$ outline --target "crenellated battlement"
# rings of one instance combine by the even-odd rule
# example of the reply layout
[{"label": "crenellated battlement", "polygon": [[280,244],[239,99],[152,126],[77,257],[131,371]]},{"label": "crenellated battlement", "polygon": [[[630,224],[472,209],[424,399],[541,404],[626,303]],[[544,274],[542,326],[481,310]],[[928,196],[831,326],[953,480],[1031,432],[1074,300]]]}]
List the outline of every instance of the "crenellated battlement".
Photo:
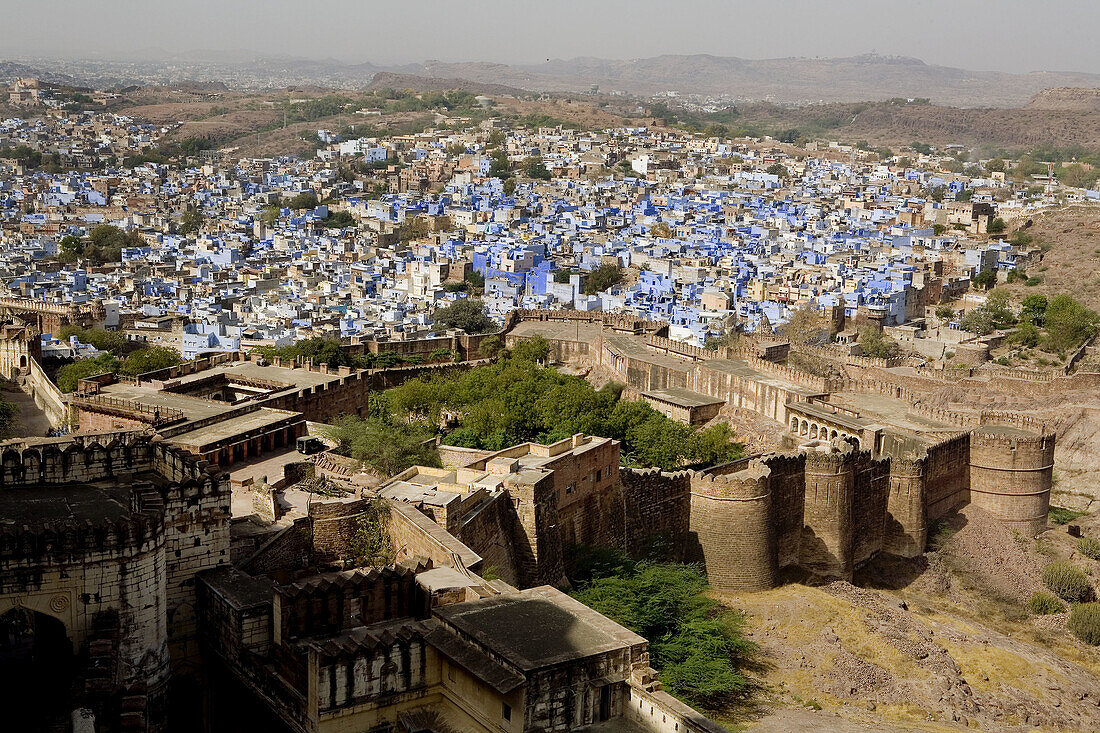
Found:
[{"label": "crenellated battlement", "polygon": [[696,473],[690,478],[691,494],[714,499],[725,500],[757,501],[766,499],[770,493],[769,481],[770,469],[758,461],[754,461],[749,467],[735,473],[718,475],[701,473]]}]

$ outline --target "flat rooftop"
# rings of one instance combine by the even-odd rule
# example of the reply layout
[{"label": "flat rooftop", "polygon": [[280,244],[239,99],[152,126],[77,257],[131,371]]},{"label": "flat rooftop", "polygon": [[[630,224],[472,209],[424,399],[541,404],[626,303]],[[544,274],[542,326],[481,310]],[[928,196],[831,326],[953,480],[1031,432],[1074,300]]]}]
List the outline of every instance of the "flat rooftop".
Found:
[{"label": "flat rooftop", "polygon": [[643,396],[659,400],[683,407],[692,408],[725,403],[725,400],[720,399],[704,394],[678,387],[667,387],[667,388],[643,393]]},{"label": "flat rooftop", "polygon": [[228,564],[202,573],[201,580],[236,610],[263,605],[271,605],[274,595],[273,584],[268,579],[261,576],[254,577],[240,571]]},{"label": "flat rooftop", "polygon": [[645,643],[645,639],[549,585],[514,593],[436,608],[434,612],[436,616],[525,672]]},{"label": "flat rooftop", "polygon": [[[405,481],[397,481],[388,485],[380,491],[380,495],[388,499],[415,503],[420,502],[432,505],[444,506],[460,497],[458,493],[437,488],[438,486],[413,483]],[[445,483],[444,479],[437,479],[438,483]]]},{"label": "flat rooftop", "polygon": [[604,332],[600,323],[548,321],[522,321],[513,328],[509,335],[524,337],[540,335],[549,340],[578,341],[592,343]]},{"label": "flat rooftop", "polygon": [[94,523],[130,516],[130,485],[108,485],[78,484],[55,486],[37,486],[22,488],[7,488],[0,492],[0,524],[43,524],[62,521],[90,521]]},{"label": "flat rooftop", "polygon": [[911,405],[905,401],[881,394],[846,392],[835,392],[830,395],[829,402],[859,412],[862,418],[878,423],[882,423],[919,434],[923,433],[959,430],[958,427],[913,413]]},{"label": "flat rooftop", "polygon": [[275,425],[297,414],[293,412],[268,408],[261,408],[186,432],[177,433],[165,440],[176,445],[200,447],[216,444],[230,438]]}]

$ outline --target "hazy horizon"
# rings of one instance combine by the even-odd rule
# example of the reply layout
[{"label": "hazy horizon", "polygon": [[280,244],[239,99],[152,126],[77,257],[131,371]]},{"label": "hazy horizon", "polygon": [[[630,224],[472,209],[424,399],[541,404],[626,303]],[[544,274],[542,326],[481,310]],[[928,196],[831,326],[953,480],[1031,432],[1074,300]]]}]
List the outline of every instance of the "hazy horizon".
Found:
[{"label": "hazy horizon", "polygon": [[472,0],[462,3],[410,0],[395,7],[388,3],[336,0],[314,7],[287,0],[242,0],[231,5],[205,0],[159,7],[134,0],[29,3],[0,0],[9,21],[0,26],[0,58],[48,58],[117,61],[175,58],[245,61],[251,58],[310,60],[394,66],[431,60],[531,64],[580,57],[622,59],[699,54],[756,59],[795,57],[847,57],[868,54],[915,57],[929,64],[975,70],[1020,73],[1039,71],[1100,73],[1100,46],[1091,39],[1100,23],[1100,3],[1083,0],[1044,3],[1022,0],[879,0],[773,0],[769,2],[734,0],[681,0],[673,5],[652,0],[563,0],[520,3],[509,0]]}]

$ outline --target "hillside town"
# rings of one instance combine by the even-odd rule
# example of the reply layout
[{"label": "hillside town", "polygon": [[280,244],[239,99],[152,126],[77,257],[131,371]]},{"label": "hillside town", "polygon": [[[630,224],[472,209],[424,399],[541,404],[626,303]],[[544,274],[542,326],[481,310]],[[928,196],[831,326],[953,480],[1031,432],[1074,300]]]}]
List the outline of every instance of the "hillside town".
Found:
[{"label": "hillside town", "polygon": [[[173,123],[120,106],[120,94],[16,79],[0,129],[0,695],[20,730],[132,732],[273,730],[297,733],[721,733],[727,730],[910,730],[1083,730],[1100,728],[1095,679],[1100,622],[1093,577],[1100,572],[1100,466],[1095,459],[1100,320],[1082,291],[1053,291],[1044,281],[1055,244],[1038,234],[1045,216],[1097,210],[1097,176],[1088,162],[1040,163],[1032,152],[988,156],[963,144],[874,146],[788,132],[752,136],[652,116],[649,124],[581,125],[537,115],[497,114],[503,95],[460,90],[371,92],[362,106],[294,90],[262,131],[311,152],[257,158],[244,135],[232,140],[197,133],[225,100],[217,89],[128,90],[206,111]],[[412,132],[365,125],[398,101],[432,119]],[[287,130],[287,111],[299,104],[357,122]],[[677,109],[712,115],[725,107],[692,104]]]},{"label": "hillside town", "polygon": [[[706,138],[666,130],[616,129],[588,132],[557,128],[507,130],[493,122],[459,132],[441,130],[384,139],[350,139],[321,129],[315,159],[240,159],[214,151],[191,167],[177,168],[139,160],[166,131],[115,114],[86,113],[0,122],[0,149],[56,158],[61,173],[29,172],[25,156],[0,158],[4,284],[8,295],[61,305],[112,304],[113,325],[157,324],[140,335],[155,343],[174,338],[156,332],[167,325],[185,357],[264,344],[281,345],[320,334],[348,340],[409,340],[445,330],[432,316],[437,309],[470,296],[473,281],[489,315],[499,323],[512,309],[543,308],[619,313],[669,322],[671,339],[701,346],[734,323],[746,333],[781,331],[794,312],[807,307],[843,323],[871,322],[880,328],[909,326],[906,340],[960,326],[956,317],[933,322],[930,311],[941,302],[966,299],[957,314],[981,304],[980,276],[1002,281],[1042,259],[1040,248],[1006,241],[1005,221],[1021,225],[1043,200],[997,173],[952,174],[940,169],[936,155],[895,156],[891,161],[847,146],[796,148],[776,142]],[[64,262],[65,237],[85,237],[101,225],[132,234],[117,262]],[[943,338],[959,343],[985,334],[958,333]],[[1097,191],[1081,190],[1070,195],[1096,199]]]}]

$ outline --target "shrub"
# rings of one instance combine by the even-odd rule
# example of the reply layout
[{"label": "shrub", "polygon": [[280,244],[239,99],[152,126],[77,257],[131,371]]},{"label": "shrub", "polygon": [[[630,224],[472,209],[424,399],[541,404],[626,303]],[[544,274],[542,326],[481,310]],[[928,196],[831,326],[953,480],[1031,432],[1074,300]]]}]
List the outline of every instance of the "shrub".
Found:
[{"label": "shrub", "polygon": [[1079,517],[1084,516],[1085,512],[1059,507],[1053,506],[1049,508],[1048,515],[1051,522],[1055,524],[1063,525]]},{"label": "shrub", "polygon": [[1066,626],[1080,639],[1084,642],[1093,645],[1100,645],[1100,603],[1091,602],[1076,604],[1072,607]]},{"label": "shrub", "polygon": [[1051,563],[1044,568],[1041,575],[1043,581],[1051,591],[1067,602],[1075,603],[1087,600],[1091,594],[1092,589],[1088,579],[1084,572],[1070,563],[1063,561],[1057,561]]},{"label": "shrub", "polygon": [[1049,593],[1041,592],[1036,592],[1031,597],[1029,601],[1029,606],[1032,613],[1038,615],[1046,615],[1060,613],[1065,610],[1064,604],[1055,596]]},{"label": "shrub", "polygon": [[1078,551],[1083,555],[1094,560],[1100,560],[1100,539],[1089,537],[1082,537],[1076,542]]}]

